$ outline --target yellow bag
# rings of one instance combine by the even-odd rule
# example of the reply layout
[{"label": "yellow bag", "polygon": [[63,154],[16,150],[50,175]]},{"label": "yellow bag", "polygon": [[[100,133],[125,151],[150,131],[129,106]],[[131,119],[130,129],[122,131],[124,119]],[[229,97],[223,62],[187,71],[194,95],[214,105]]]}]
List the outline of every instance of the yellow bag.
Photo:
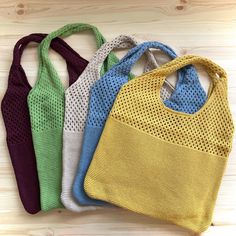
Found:
[{"label": "yellow bag", "polygon": [[[85,190],[89,196],[112,203],[131,210],[174,223],[197,232],[205,231],[211,223],[212,215],[220,184],[231,148],[234,128],[227,98],[227,80],[225,71],[220,67],[208,59],[196,56],[188,55],[176,59],[159,68],[130,81],[121,89],[110,114],[84,183]],[[175,111],[165,107],[160,97],[160,91],[166,76],[189,64],[200,64],[205,67],[213,82],[212,89],[207,102],[199,111],[193,114],[187,114]]]}]

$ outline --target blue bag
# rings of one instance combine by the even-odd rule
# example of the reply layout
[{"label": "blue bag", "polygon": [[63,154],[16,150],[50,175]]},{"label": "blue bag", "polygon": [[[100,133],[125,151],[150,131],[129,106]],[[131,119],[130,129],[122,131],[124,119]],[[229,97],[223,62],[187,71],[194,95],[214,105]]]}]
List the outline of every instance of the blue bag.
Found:
[{"label": "blue bag", "polygon": [[[73,194],[76,200],[82,205],[93,205],[100,206],[105,204],[103,201],[92,199],[88,196],[84,190],[84,179],[103,130],[105,123],[117,95],[122,85],[128,82],[129,78],[128,76],[133,66],[144,53],[147,49],[154,48],[161,50],[173,59],[177,57],[176,53],[169,47],[159,42],[145,42],[129,50],[127,54],[102,77],[97,81],[96,81],[91,90],[88,115],[85,129],[81,154],[77,172],[73,187]],[[207,98],[206,94],[200,83],[197,72],[193,66],[189,65],[181,69],[178,73],[178,78],[175,90],[172,94],[170,98],[163,101],[166,106],[172,109],[180,112],[192,114],[199,110],[204,104]]]}]

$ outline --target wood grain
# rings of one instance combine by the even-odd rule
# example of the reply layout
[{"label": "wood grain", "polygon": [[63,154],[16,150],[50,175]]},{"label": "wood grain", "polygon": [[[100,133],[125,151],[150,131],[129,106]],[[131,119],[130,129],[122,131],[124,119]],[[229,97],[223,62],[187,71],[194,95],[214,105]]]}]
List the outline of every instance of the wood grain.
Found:
[{"label": "wood grain", "polygon": [[[229,76],[229,100],[235,122],[236,120],[236,84],[234,80],[236,73],[236,0],[216,0],[212,1],[198,0],[128,0],[124,1],[104,0],[56,0],[35,0],[29,1],[1,0],[0,5],[0,97],[1,100],[6,88],[9,68],[11,63],[13,46],[20,37],[35,32],[48,33],[68,23],[81,22],[91,23],[97,26],[108,40],[120,34],[133,34],[142,40],[157,40],[169,45],[181,55],[190,53],[209,57],[226,69]],[[2,117],[0,117],[0,235],[23,236],[23,235],[42,236],[109,235],[132,235],[189,236],[194,234],[176,226],[120,209],[101,210],[96,212],[79,214],[72,213],[66,210],[55,210],[49,213],[40,213],[32,217],[24,212],[20,202],[5,140],[5,129],[3,124]],[[236,142],[235,138],[233,148],[219,194],[213,220],[213,225],[201,235],[208,236],[235,236],[236,228]],[[65,40],[86,59],[90,59],[95,51],[95,41],[88,32],[69,37]],[[37,68],[38,62],[35,44],[31,44],[23,54],[22,63],[31,85],[35,83],[37,75]],[[68,76],[63,59],[52,52],[51,57],[65,85]],[[141,63],[135,68],[141,71]],[[202,75],[202,82],[205,86],[206,81]]]}]

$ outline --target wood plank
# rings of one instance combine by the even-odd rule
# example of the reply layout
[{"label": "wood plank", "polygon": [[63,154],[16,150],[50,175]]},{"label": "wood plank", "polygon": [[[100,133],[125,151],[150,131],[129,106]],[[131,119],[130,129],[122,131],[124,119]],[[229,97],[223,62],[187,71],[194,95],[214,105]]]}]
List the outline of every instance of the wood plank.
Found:
[{"label": "wood plank", "polygon": [[[109,40],[120,34],[133,34],[142,41],[149,40],[157,40],[171,46],[179,55],[194,54],[205,56],[210,58],[226,69],[229,79],[229,99],[234,121],[236,121],[236,84],[234,80],[236,76],[235,60],[236,50],[236,0],[216,0],[212,1],[198,0],[128,0],[119,2],[112,0],[79,0],[50,0],[46,1],[34,0],[1,0],[0,8],[0,101],[3,96],[7,86],[7,79],[12,57],[13,46],[19,38],[36,31],[44,33],[48,33],[68,23],[79,22],[84,22],[96,25],[103,34]],[[34,216],[30,216],[24,211],[19,199],[17,189],[9,156],[5,141],[5,130],[1,114],[0,117],[0,235],[15,236],[31,235],[35,236],[110,235],[128,235],[191,236],[195,234],[173,225],[120,209],[107,209],[79,214],[73,213],[66,210],[57,210],[47,213],[40,213]],[[233,147],[219,193],[213,219],[213,225],[202,235],[207,236],[236,235],[236,137],[234,137]],[[67,38],[66,40],[80,55],[89,60],[96,50],[94,37],[87,31]],[[37,76],[38,57],[35,43],[30,45],[23,54],[22,63],[31,85],[35,83]],[[54,52],[50,52],[50,56],[64,83],[67,87],[67,73],[65,63],[61,57]],[[202,85],[207,88],[208,82],[201,68],[199,68]],[[144,60],[143,58],[134,69],[137,75],[141,73]],[[160,64],[166,62],[166,57],[158,54]],[[126,51],[120,51],[116,54],[121,57]],[[171,83],[175,81],[172,76]]]}]

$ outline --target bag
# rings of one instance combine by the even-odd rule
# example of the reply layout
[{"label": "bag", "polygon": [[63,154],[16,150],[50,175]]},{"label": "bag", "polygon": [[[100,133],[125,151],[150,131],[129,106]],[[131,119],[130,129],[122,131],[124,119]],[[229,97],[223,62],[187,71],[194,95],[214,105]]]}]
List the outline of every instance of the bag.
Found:
[{"label": "bag", "polygon": [[[128,74],[133,66],[148,48],[156,48],[162,51],[168,55],[173,59],[177,56],[171,48],[158,42],[145,42],[131,49],[125,57],[115,66],[104,75],[101,79],[96,82],[91,91],[88,116],[84,134],[82,150],[80,158],[79,165],[74,185],[74,189],[78,186],[80,186],[80,190],[85,194],[81,195],[84,198],[83,203],[80,199],[80,204],[103,205],[103,202],[90,199],[86,194],[81,186],[83,186],[85,176],[98,142],[107,118],[117,94],[120,90],[121,86],[128,82]],[[178,78],[176,89],[171,97],[163,102],[168,104],[170,108],[174,108],[178,107],[181,111],[189,113],[199,109],[204,103],[206,99],[206,95],[200,84],[196,71],[192,65],[182,69],[179,73],[179,80]],[[198,100],[193,100],[194,97],[198,96]],[[183,98],[184,97],[187,101],[182,102]]]},{"label": "bag", "polygon": [[[87,210],[87,207],[81,206],[74,200],[74,196],[79,201],[79,193],[83,186],[80,187],[76,186],[76,194],[72,195],[72,187],[78,164],[83,137],[83,133],[86,120],[89,101],[89,96],[90,90],[95,81],[100,78],[101,65],[109,54],[114,48],[128,48],[138,44],[136,40],[132,36],[120,35],[111,41],[104,44],[96,53],[80,77],[80,79],[67,89],[65,97],[65,115],[63,137],[63,167],[62,190],[61,198],[64,205],[69,209],[75,211],[82,211]],[[157,67],[157,62],[153,58],[155,57],[148,51],[148,62],[145,69],[149,70]],[[166,96],[170,94],[173,89],[169,84],[165,92]]]},{"label": "bag", "polygon": [[[106,201],[133,211],[168,221],[199,233],[207,229],[211,223],[213,211],[218,191],[232,145],[234,127],[227,97],[227,79],[225,71],[210,60],[201,57],[188,55],[176,59],[158,69],[137,78],[122,87],[109,116],[92,162],[87,173],[85,181],[85,190],[90,197]],[[213,82],[212,90],[208,99],[201,109],[192,114],[175,111],[167,107],[159,98],[161,88],[166,77],[175,71],[189,64],[200,64],[205,67]]]},{"label": "bag", "polygon": [[[105,41],[105,40],[96,27],[86,24],[69,24],[48,35],[41,44],[39,52],[40,60],[38,80],[35,86],[31,91],[28,97],[28,101],[33,139],[36,156],[37,165],[40,187],[40,197],[42,210],[47,211],[54,208],[63,207],[60,200],[61,190],[62,166],[62,137],[64,117],[64,92],[65,90],[61,82],[58,74],[49,58],[48,51],[51,41],[58,36],[66,37],[76,32],[84,31],[89,29],[93,31],[96,37],[97,45],[99,48]],[[85,64],[77,64],[77,69],[82,73],[87,63]],[[70,78],[69,85],[76,81]],[[107,69],[108,65],[108,61],[106,61],[105,66]],[[108,60],[114,59],[114,56],[112,57]]]},{"label": "bag", "polygon": [[[20,197],[23,205],[26,211],[31,214],[34,214],[41,210],[40,203],[40,194],[36,164],[34,149],[32,140],[32,136],[30,124],[30,120],[27,102],[27,97],[31,87],[27,80],[26,74],[20,63],[22,54],[26,46],[31,42],[35,42],[39,43],[48,35],[44,34],[31,34],[20,39],[16,44],[14,48],[12,65],[9,73],[8,86],[1,105],[2,112],[6,130],[7,137],[6,139],[16,179]],[[62,40],[57,38],[52,42],[51,47],[66,58],[68,71],[74,81],[82,71],[77,69],[80,64],[85,67],[88,62],[82,58]]]},{"label": "bag", "polygon": [[[63,136],[63,166],[62,189],[61,199],[65,207],[70,210],[79,212],[90,209],[92,208],[78,205],[79,200],[79,193],[80,191],[76,185],[77,190],[74,196],[72,194],[72,187],[79,160],[81,145],[82,147],[83,133],[86,120],[89,101],[89,96],[90,90],[95,81],[99,79],[101,67],[103,63],[111,51],[115,48],[129,48],[138,44],[136,40],[132,36],[120,35],[111,41],[104,44],[102,46],[96,53],[90,61],[88,65],[78,80],[66,90],[65,97],[65,114]],[[148,62],[145,69],[149,70],[157,67],[157,62],[153,58],[155,57],[148,51]],[[171,86],[166,87],[165,96],[169,95],[173,89]],[[82,184],[79,188],[83,189]],[[78,201],[78,202],[75,201],[75,197]]]}]

